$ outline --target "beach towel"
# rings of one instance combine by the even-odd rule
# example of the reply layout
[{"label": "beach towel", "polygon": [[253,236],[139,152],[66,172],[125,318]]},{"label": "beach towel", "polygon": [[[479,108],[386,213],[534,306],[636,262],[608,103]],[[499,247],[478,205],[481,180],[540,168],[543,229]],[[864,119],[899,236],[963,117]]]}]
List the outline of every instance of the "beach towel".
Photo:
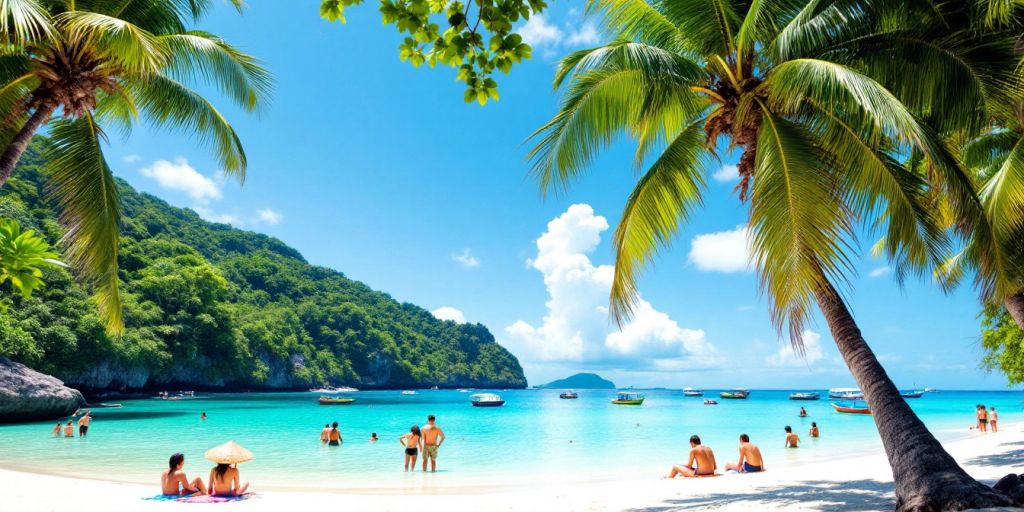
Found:
[{"label": "beach towel", "polygon": [[238,501],[243,501],[255,497],[255,493],[247,493],[240,496],[220,496],[198,495],[185,496],[163,495],[159,495],[152,497],[142,499],[152,501],[169,501],[185,503],[220,503]]}]

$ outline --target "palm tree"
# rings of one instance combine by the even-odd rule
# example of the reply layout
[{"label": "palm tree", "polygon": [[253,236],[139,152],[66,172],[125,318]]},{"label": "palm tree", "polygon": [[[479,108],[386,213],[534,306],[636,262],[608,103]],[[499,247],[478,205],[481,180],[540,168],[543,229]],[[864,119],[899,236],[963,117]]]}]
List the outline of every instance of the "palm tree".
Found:
[{"label": "palm tree", "polygon": [[[272,84],[268,73],[255,59],[208,32],[188,30],[186,22],[200,19],[213,2],[209,0],[0,0],[0,113],[0,140],[5,148],[0,156],[0,188],[5,184],[34,134],[49,125],[49,152],[45,169],[50,177],[49,188],[61,211],[66,259],[94,289],[103,322],[114,335],[122,331],[117,265],[119,208],[116,183],[102,151],[107,126],[127,131],[141,115],[153,126],[189,131],[212,147],[225,172],[244,181],[246,158],[239,138],[224,116],[189,84],[212,84],[249,112],[261,107]],[[230,0],[239,10],[243,0]]]},{"label": "palm tree", "polygon": [[[971,179],[936,134],[956,129],[977,129],[985,123],[985,103],[1020,93],[1012,78],[1013,42],[958,30],[962,12],[944,12],[933,3],[796,0],[591,0],[590,10],[600,14],[614,42],[568,55],[556,71],[555,87],[564,89],[559,113],[532,136],[538,141],[530,155],[534,173],[543,190],[564,188],[588,167],[597,152],[624,132],[637,140],[636,164],[645,169],[627,201],[614,237],[615,263],[610,310],[620,324],[630,316],[636,295],[636,278],[644,264],[666,245],[702,203],[703,171],[723,141],[740,150],[738,191],[741,201],[748,201],[752,255],[775,325],[801,351],[803,327],[816,304],[825,318],[839,350],[870,405],[894,474],[898,510],[948,510],[1008,504],[1008,500],[968,476],[909,408],[864,339],[838,288],[847,286],[857,245],[852,230],[862,221],[882,233],[885,243],[880,246],[902,280],[908,274],[924,275],[952,247],[936,204],[944,201],[967,219],[977,219],[980,208]],[[975,225],[965,221],[961,229],[969,232]],[[928,115],[928,125],[915,114]]]}]

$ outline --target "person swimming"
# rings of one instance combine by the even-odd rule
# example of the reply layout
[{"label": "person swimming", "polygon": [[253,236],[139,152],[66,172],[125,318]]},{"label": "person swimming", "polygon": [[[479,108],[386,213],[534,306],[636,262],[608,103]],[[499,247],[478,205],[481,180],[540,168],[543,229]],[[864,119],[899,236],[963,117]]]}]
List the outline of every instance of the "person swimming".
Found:
[{"label": "person swimming", "polygon": [[339,446],[343,441],[340,431],[338,429],[338,423],[336,420],[332,425],[330,430],[328,434],[328,446]]},{"label": "person swimming", "polygon": [[161,493],[167,496],[187,496],[195,494],[206,494],[207,490],[203,483],[202,479],[198,477],[190,482],[183,471],[183,467],[185,460],[184,454],[176,453],[169,458],[169,469],[161,473]]},{"label": "person swimming", "polygon": [[742,472],[751,473],[764,471],[763,459],[760,451],[758,447],[751,443],[747,434],[741,434],[739,437],[740,444],[739,451],[739,458],[736,464],[727,463],[724,469]]},{"label": "person swimming", "polygon": [[370,442],[374,442],[378,441],[378,437],[376,433],[377,432],[373,432],[370,437],[369,440]]},{"label": "person swimming", "polygon": [[321,431],[320,436],[320,440],[323,444],[327,444],[329,441],[329,436],[331,431],[331,427],[329,423],[324,425],[324,427]]},{"label": "person swimming", "polygon": [[802,407],[800,408],[799,417],[807,417],[808,415],[808,414],[804,407]]},{"label": "person swimming", "polygon": [[400,437],[399,442],[404,446],[404,468],[406,472],[415,469],[419,448],[421,444],[422,438],[420,429],[418,425],[413,425],[409,432]]},{"label": "person swimming", "polygon": [[689,455],[688,462],[684,465],[679,465],[673,466],[669,474],[665,478],[672,479],[678,476],[689,477],[712,476],[717,469],[717,465],[712,448],[701,445],[701,441],[698,435],[692,435],[689,440],[691,448]]},{"label": "person swimming", "polygon": [[240,475],[236,465],[222,463],[218,463],[211,471],[209,477],[209,490],[211,496],[240,496],[246,493],[250,483],[240,481]]},{"label": "person swimming", "polygon": [[820,435],[819,429],[815,422],[812,422],[812,424],[809,432],[809,436],[813,438],[818,438]]},{"label": "person swimming", "polygon": [[787,425],[783,428],[786,434],[785,448],[797,448],[800,441],[799,437],[793,432],[791,427]]},{"label": "person swimming", "polygon": [[207,416],[204,410],[201,414],[200,419],[201,421],[205,421],[207,418]]}]

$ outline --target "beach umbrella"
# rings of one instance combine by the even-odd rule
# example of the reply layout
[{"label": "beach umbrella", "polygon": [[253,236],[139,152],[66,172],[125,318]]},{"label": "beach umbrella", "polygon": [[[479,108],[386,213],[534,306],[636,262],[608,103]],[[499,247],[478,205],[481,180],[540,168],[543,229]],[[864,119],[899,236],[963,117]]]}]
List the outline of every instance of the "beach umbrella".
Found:
[{"label": "beach umbrella", "polygon": [[253,454],[248,450],[237,444],[233,440],[206,451],[204,455],[206,459],[219,464],[236,464],[246,462],[253,459]]}]

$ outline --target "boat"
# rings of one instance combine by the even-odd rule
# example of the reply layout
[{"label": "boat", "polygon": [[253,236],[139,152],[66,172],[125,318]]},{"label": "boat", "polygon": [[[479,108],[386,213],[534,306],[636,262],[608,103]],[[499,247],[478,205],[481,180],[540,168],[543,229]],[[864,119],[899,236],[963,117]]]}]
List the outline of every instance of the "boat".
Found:
[{"label": "boat", "polygon": [[829,391],[829,398],[843,400],[854,400],[863,399],[863,392],[857,388],[831,388]]},{"label": "boat", "polygon": [[794,392],[789,395],[789,400],[820,400],[820,394],[816,392]]},{"label": "boat", "polygon": [[932,388],[924,388],[924,392],[929,393],[935,393],[939,391],[938,389]]},{"label": "boat", "polygon": [[724,391],[720,393],[720,398],[727,399],[747,399],[749,395],[750,391],[743,389],[732,389],[734,390]]},{"label": "boat", "polygon": [[353,403],[357,399],[346,397],[339,397],[321,396],[318,401],[320,405],[347,405]]},{"label": "boat", "polygon": [[416,391],[412,390],[406,390],[401,392],[402,395],[415,395],[417,394]]},{"label": "boat", "polygon": [[619,405],[642,405],[645,399],[644,394],[629,392],[619,392],[616,399],[612,400],[611,403]]},{"label": "boat", "polygon": [[925,391],[921,390],[922,391],[914,390],[904,390],[900,392],[901,397],[906,398],[920,398],[924,395]]},{"label": "boat", "polygon": [[501,407],[506,403],[499,395],[487,393],[481,393],[479,394],[475,394],[470,397],[471,402],[474,407]]},{"label": "boat", "polygon": [[309,390],[309,392],[323,394],[356,392],[360,390],[356,388],[346,386],[338,387],[327,386],[320,388],[314,388]]},{"label": "boat", "polygon": [[439,390],[439,387],[435,385],[430,388],[430,390],[435,390],[433,391]]},{"label": "boat", "polygon": [[719,403],[715,400],[711,399],[705,399],[704,401],[704,405],[716,405]]},{"label": "boat", "polygon": [[683,391],[684,396],[693,397],[701,397],[705,394],[703,391],[687,387]]},{"label": "boat", "polygon": [[562,399],[576,399],[578,398],[578,394],[574,391],[573,390],[569,390],[567,391],[562,393],[558,396]]},{"label": "boat", "polygon": [[470,392],[470,389],[460,388],[457,391],[461,393],[466,393]]},{"label": "boat", "polygon": [[872,414],[871,410],[865,405],[861,407],[853,404],[845,405],[835,403],[831,403],[832,407],[834,408],[836,412],[844,413],[861,414]]}]

